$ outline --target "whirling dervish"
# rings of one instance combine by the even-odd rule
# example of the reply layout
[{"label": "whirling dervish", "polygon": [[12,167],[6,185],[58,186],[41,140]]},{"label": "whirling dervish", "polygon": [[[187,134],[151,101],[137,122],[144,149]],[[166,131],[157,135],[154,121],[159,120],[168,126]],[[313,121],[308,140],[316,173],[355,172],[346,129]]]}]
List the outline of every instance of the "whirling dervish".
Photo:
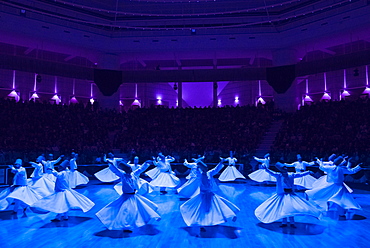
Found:
[{"label": "whirling dervish", "polygon": [[253,172],[248,175],[251,180],[261,183],[264,182],[276,182],[276,178],[271,175],[268,173],[267,173],[265,169],[269,169],[270,163],[270,154],[268,153],[266,154],[265,154],[263,159],[255,157],[255,155],[253,158],[260,163],[262,164],[259,165],[259,169]]},{"label": "whirling dervish", "polygon": [[77,187],[79,185],[84,185],[88,184],[89,180],[89,178],[77,170],[77,163],[76,161],[78,157],[78,154],[74,152],[71,153],[70,166],[69,164],[70,170],[70,174],[69,178],[70,182],[70,187],[73,189]]},{"label": "whirling dervish", "polygon": [[121,180],[123,193],[117,199],[106,206],[96,213],[96,215],[103,224],[110,230],[123,230],[127,232],[132,232],[133,229],[143,226],[154,220],[160,220],[160,216],[157,211],[158,207],[157,205],[138,193],[139,187],[138,183],[140,174],[144,172],[148,168],[152,161],[146,161],[134,171],[132,171],[132,167],[124,163],[119,164],[118,168],[111,163],[109,164],[110,168]]},{"label": "whirling dervish", "polygon": [[[118,180],[119,178],[110,168],[110,166],[107,167],[94,174],[96,178],[102,182],[113,182]],[[122,158],[116,158],[113,153],[108,153],[108,155],[105,154],[103,160],[108,163],[108,165],[112,164],[117,167],[120,162],[125,160]]]},{"label": "whirling dervish", "polygon": [[17,214],[19,207],[23,208],[23,211],[26,211],[26,208],[32,205],[43,197],[32,187],[27,185],[27,174],[25,169],[22,165],[22,159],[16,159],[15,163],[9,167],[14,175],[13,181],[13,185],[4,189],[0,194],[0,210],[5,210],[14,202],[13,214]]},{"label": "whirling dervish", "polygon": [[246,179],[243,174],[241,174],[235,166],[235,164],[237,161],[238,160],[234,157],[235,153],[236,152],[230,151],[230,157],[229,157],[225,159],[228,163],[228,165],[223,171],[219,177],[218,179],[222,182],[226,182],[233,181],[238,178],[242,179]]},{"label": "whirling dervish", "polygon": [[186,198],[190,198],[200,192],[201,176],[201,171],[198,167],[198,163],[203,163],[204,156],[202,159],[192,159],[195,161],[189,163],[185,158],[185,160],[183,164],[190,169],[190,173],[189,174],[186,178],[188,179],[181,187],[177,189],[178,194],[183,197]]},{"label": "whirling dervish", "polygon": [[37,210],[49,211],[57,214],[55,218],[50,221],[59,222],[63,220],[68,220],[68,212],[72,209],[80,209],[84,212],[88,211],[95,205],[89,198],[82,194],[72,189],[69,185],[70,181],[69,177],[71,173],[67,170],[70,163],[70,160],[64,160],[59,166],[59,172],[50,169],[52,174],[56,177],[55,187],[55,191],[53,194],[43,198],[35,203],[34,203],[32,207]]},{"label": "whirling dervish", "polygon": [[32,174],[30,179],[28,179],[28,185],[32,187],[43,197],[47,196],[54,193],[55,182],[51,180],[49,176],[43,172],[43,166],[41,162],[44,158],[43,156],[39,156],[36,160],[36,162],[28,162],[32,165],[31,166],[35,168]]},{"label": "whirling dervish", "polygon": [[311,190],[307,190],[306,193],[310,200],[314,201],[317,204],[325,211],[332,211],[337,212],[338,215],[346,215],[347,220],[351,218],[355,210],[360,210],[361,207],[355,200],[352,196],[351,193],[343,183],[345,174],[354,174],[363,169],[358,165],[353,168],[349,168],[343,163],[343,157],[339,156],[334,161],[332,165],[326,165],[320,160],[318,160],[321,169],[327,173],[327,183]]},{"label": "whirling dervish", "polygon": [[160,192],[161,194],[165,194],[167,193],[166,188],[173,188],[177,187],[180,182],[180,179],[176,177],[175,173],[173,172],[171,167],[170,162],[172,162],[176,159],[170,156],[166,156],[166,157],[161,153],[159,153],[157,158],[156,161],[153,157],[153,164],[157,167],[145,173],[153,179],[150,183],[151,186],[160,188]]},{"label": "whirling dervish", "polygon": [[236,215],[240,210],[237,206],[225,198],[220,196],[215,193],[218,189],[213,177],[215,175],[223,168],[225,160],[221,158],[221,161],[217,164],[215,168],[209,170],[206,164],[202,163],[199,163],[199,167],[201,171],[201,178],[200,193],[194,196],[180,206],[180,211],[185,223],[189,226],[198,226],[202,232],[207,230],[203,227],[217,225],[227,222],[229,220],[236,221]]},{"label": "whirling dervish", "polygon": [[[149,182],[142,178],[138,177],[138,182],[137,180],[138,186],[138,194],[139,194],[143,195],[152,193],[154,190],[154,189],[149,183]],[[136,156],[134,158],[134,162],[132,165],[130,162],[126,163],[123,161],[120,162],[124,164],[127,166],[131,167],[132,171],[134,171],[141,167],[141,166],[139,163],[139,158],[140,157]],[[122,182],[120,182],[114,186],[114,190],[115,189],[117,193],[121,195],[123,193],[122,188]]]},{"label": "whirling dervish", "polygon": [[296,228],[295,223],[294,216],[301,215],[309,215],[318,218],[321,213],[313,204],[298,195],[294,193],[294,179],[308,175],[312,172],[308,171],[296,173],[288,172],[287,167],[278,161],[275,166],[281,172],[275,172],[266,168],[266,172],[277,179],[276,188],[276,192],[269,198],[256,208],[255,213],[256,217],[263,223],[271,223],[282,219],[282,223],[280,227],[287,227],[289,217],[291,227]]},{"label": "whirling dervish", "polygon": [[[315,178],[309,174],[306,175],[302,177],[300,177],[294,178],[294,184],[297,188],[298,189],[312,189],[313,187],[313,185],[316,180],[316,178]],[[306,167],[309,166],[311,166],[315,164],[315,162],[309,162],[303,161],[301,155],[299,154],[297,154],[297,161],[290,164],[288,163],[284,163],[285,166],[289,167],[293,167],[295,168],[295,172],[302,172],[306,171]]]}]

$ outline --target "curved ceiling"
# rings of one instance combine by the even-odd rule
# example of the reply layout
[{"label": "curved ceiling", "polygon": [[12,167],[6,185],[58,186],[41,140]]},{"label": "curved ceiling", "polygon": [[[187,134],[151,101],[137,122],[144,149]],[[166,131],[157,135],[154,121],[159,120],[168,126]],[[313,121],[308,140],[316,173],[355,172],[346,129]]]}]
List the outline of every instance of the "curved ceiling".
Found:
[{"label": "curved ceiling", "polygon": [[111,60],[116,69],[132,70],[151,69],[159,65],[164,69],[183,67],[188,68],[230,68],[271,66],[276,53],[295,50],[295,59],[312,60],[353,52],[370,48],[370,21],[368,16],[370,12],[369,1],[365,0],[239,0],[65,0],[2,0],[0,4],[0,53],[91,67],[101,60]]},{"label": "curved ceiling", "polygon": [[285,25],[325,13],[326,17],[349,9],[361,7],[358,0],[330,0],[291,0],[287,1],[269,0],[247,0],[190,0],[186,1],[180,0],[146,0],[142,1],[136,0],[108,0],[104,1],[92,0],[30,0],[26,1],[18,0],[8,1],[4,0],[2,4],[7,7],[3,11],[12,11],[21,9],[28,13],[30,18],[53,22],[60,20],[83,25],[100,29],[117,30],[121,31],[130,30],[177,30],[193,28],[200,29],[211,29],[216,28],[221,29],[253,27],[265,28]]}]

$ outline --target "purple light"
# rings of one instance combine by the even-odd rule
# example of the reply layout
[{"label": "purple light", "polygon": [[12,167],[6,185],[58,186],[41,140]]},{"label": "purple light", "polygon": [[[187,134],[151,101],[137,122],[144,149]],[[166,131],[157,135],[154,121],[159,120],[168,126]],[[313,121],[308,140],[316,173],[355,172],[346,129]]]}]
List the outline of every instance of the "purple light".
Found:
[{"label": "purple light", "polygon": [[370,88],[368,87],[367,86],[363,92],[363,94],[370,94]]},{"label": "purple light", "polygon": [[59,95],[55,94],[51,99],[51,100],[55,100],[56,104],[59,104],[61,101],[61,99]]},{"label": "purple light", "polygon": [[30,100],[33,99],[38,99],[39,97],[37,93],[35,92],[34,91],[30,99]]},{"label": "purple light", "polygon": [[220,98],[218,101],[218,102],[219,107],[222,103]]},{"label": "purple light", "polygon": [[311,96],[307,95],[304,97],[304,101],[307,102],[313,102],[313,100],[309,97]]},{"label": "purple light", "polygon": [[343,90],[342,95],[344,97],[350,96],[350,94],[347,90]]},{"label": "purple light", "polygon": [[94,99],[93,98],[89,98],[91,99],[89,100],[92,105],[94,103]]},{"label": "purple light", "polygon": [[131,105],[136,106],[141,106],[140,101],[137,99],[135,99]]},{"label": "purple light", "polygon": [[11,91],[8,95],[10,97],[17,97],[18,96],[18,92],[17,94],[16,90]]},{"label": "purple light", "polygon": [[264,105],[265,104],[266,104],[265,100],[260,96],[257,101],[257,103],[260,103]]},{"label": "purple light", "polygon": [[75,96],[72,96],[70,100],[70,103],[78,103],[78,101]]},{"label": "purple light", "polygon": [[321,100],[330,100],[331,99],[330,95],[326,92],[325,92],[322,97]]}]

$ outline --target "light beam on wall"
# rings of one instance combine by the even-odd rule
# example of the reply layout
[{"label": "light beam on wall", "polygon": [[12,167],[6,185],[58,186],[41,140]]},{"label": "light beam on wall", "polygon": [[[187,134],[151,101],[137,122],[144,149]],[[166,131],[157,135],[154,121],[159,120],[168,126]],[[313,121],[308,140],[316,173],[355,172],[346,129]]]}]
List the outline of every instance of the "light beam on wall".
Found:
[{"label": "light beam on wall", "polygon": [[13,76],[12,81],[13,89],[15,89],[15,76],[16,72],[17,71],[13,70]]},{"label": "light beam on wall", "polygon": [[34,90],[36,93],[37,83],[37,75],[39,75],[35,73],[34,78]]},{"label": "light beam on wall", "polygon": [[56,95],[58,91],[57,88],[57,76],[55,76],[54,81],[54,85],[55,83],[54,88],[54,92]]}]

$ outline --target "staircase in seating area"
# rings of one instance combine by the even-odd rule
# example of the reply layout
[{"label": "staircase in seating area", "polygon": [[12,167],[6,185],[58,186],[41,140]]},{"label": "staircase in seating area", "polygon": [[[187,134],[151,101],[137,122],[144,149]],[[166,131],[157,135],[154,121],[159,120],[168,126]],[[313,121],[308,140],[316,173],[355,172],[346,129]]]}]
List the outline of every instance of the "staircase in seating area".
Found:
[{"label": "staircase in seating area", "polygon": [[[255,156],[259,158],[263,158],[265,154],[269,152],[271,147],[272,146],[279,131],[283,123],[283,120],[277,120],[273,121],[270,127],[266,133],[264,135],[254,155]],[[250,162],[254,169],[258,169],[254,167],[258,164],[257,163],[254,159]]]}]

